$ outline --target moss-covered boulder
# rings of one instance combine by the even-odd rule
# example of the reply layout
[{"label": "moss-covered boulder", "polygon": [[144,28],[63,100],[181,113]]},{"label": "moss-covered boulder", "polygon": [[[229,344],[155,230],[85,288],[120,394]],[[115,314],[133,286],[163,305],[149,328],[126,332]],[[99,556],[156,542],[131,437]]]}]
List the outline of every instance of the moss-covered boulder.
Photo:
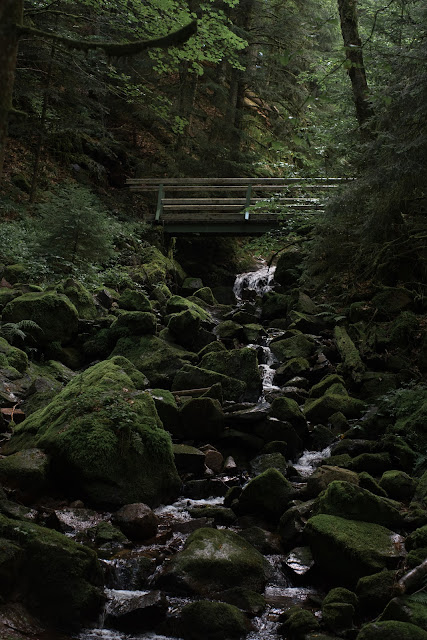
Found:
[{"label": "moss-covered boulder", "polygon": [[127,503],[144,502],[152,506],[165,502],[177,495],[180,485],[173,459],[170,437],[160,423],[153,400],[149,394],[140,390],[146,380],[126,358],[117,357],[95,365],[73,379],[54,399],[48,406],[34,413],[18,426],[7,445],[6,454],[36,446],[51,455],[51,470],[57,482],[73,495],[79,495],[92,504],[104,506],[120,506]]},{"label": "moss-covered boulder", "polygon": [[169,298],[166,304],[166,313],[169,314],[179,313],[188,309],[193,311],[198,314],[201,320],[210,325],[213,324],[212,316],[210,315],[209,311],[206,311],[203,307],[196,303],[186,298],[176,295]]},{"label": "moss-covered boulder", "polygon": [[368,615],[377,614],[384,609],[385,605],[389,602],[391,598],[397,594],[397,571],[384,569],[380,572],[362,577],[357,583],[356,588],[356,592],[359,599],[360,606],[364,613]]},{"label": "moss-covered boulder", "polygon": [[308,372],[310,368],[310,364],[306,358],[292,358],[277,368],[274,378],[274,383],[279,385],[285,383],[291,379],[296,376],[303,376]]},{"label": "moss-covered boulder", "polygon": [[322,603],[322,620],[326,627],[332,631],[339,632],[345,629],[352,628],[353,624],[353,618],[355,614],[358,603],[358,599],[355,593],[347,589],[341,587],[337,587],[329,591]]},{"label": "moss-covered boulder", "polygon": [[416,482],[405,472],[398,470],[389,470],[384,472],[379,482],[380,487],[384,490],[390,498],[401,501],[409,501],[413,496],[416,486]]},{"label": "moss-covered boulder", "polygon": [[7,544],[19,549],[21,568],[16,580],[16,591],[21,599],[35,615],[39,616],[44,622],[66,630],[76,630],[84,623],[95,621],[100,612],[103,601],[102,587],[102,572],[95,553],[87,547],[78,544],[61,534],[29,522],[13,520],[0,514],[0,539],[7,540]]},{"label": "moss-covered boulder", "polygon": [[147,390],[155,402],[156,409],[160,419],[165,429],[171,433],[172,435],[181,437],[182,434],[180,426],[181,422],[180,418],[179,411],[175,397],[169,390],[156,388]]},{"label": "moss-covered boulder", "polygon": [[177,372],[173,380],[172,387],[173,391],[188,389],[204,389],[220,383],[222,390],[224,400],[229,400],[238,401],[242,399],[245,393],[246,385],[242,380],[210,370],[186,364]]},{"label": "moss-covered boulder", "polygon": [[172,444],[175,463],[180,474],[194,474],[197,476],[203,476],[205,469],[205,454],[199,448],[185,444]]},{"label": "moss-covered boulder", "polygon": [[49,458],[44,452],[39,449],[25,449],[14,454],[0,458],[0,480],[2,485],[15,489],[19,489],[22,494],[34,497],[38,495],[48,487],[49,477],[49,469],[50,463]]},{"label": "moss-covered boulder", "polygon": [[210,287],[202,287],[193,292],[193,297],[198,298],[208,305],[213,306],[218,305],[218,301],[216,300]]},{"label": "moss-covered boulder", "polygon": [[220,404],[217,400],[206,397],[202,398],[194,398],[185,403],[180,411],[181,425],[181,429],[185,438],[192,439],[205,442],[216,439],[221,435],[224,425],[224,415]]},{"label": "moss-covered boulder", "polygon": [[362,379],[365,370],[365,366],[360,358],[360,354],[354,343],[343,326],[336,326],[334,330],[334,336],[338,351],[342,360],[340,367],[344,375],[350,377],[355,383],[360,383]]},{"label": "moss-covered boulder", "polygon": [[170,388],[173,379],[175,375],[184,365],[187,361],[195,361],[196,357],[193,353],[187,351],[183,348],[176,345],[172,345],[164,340],[153,335],[146,335],[139,338],[123,338],[119,339],[110,357],[119,356],[123,356],[129,360],[137,369],[145,374],[153,387],[163,387]]},{"label": "moss-covered boulder", "polygon": [[180,284],[185,280],[186,276],[185,272],[177,261],[164,255],[156,246],[152,245],[143,248],[141,256],[143,263],[128,270],[134,282],[143,286],[148,285],[157,286],[161,283],[169,282],[175,282]]},{"label": "moss-covered boulder", "polygon": [[239,499],[239,503],[238,507],[239,513],[250,514],[254,514],[277,522],[282,514],[283,514],[294,494],[294,489],[288,480],[276,469],[270,468],[248,482],[243,489]]},{"label": "moss-covered boulder", "polygon": [[300,275],[300,266],[304,258],[303,252],[299,248],[293,247],[281,253],[278,259],[274,276],[274,280],[278,283],[284,286],[290,286],[296,283]]},{"label": "moss-covered boulder", "polygon": [[302,437],[308,436],[307,423],[305,417],[295,400],[284,396],[274,399],[270,411],[271,416],[280,420],[290,422],[298,434]]},{"label": "moss-covered boulder", "polygon": [[[27,354],[23,351],[10,345],[5,338],[0,338],[0,369],[4,370],[3,372],[8,378],[14,379],[25,373],[29,363]],[[10,372],[13,375],[9,375]]]},{"label": "moss-covered boulder", "polygon": [[327,393],[321,397],[307,400],[304,407],[304,413],[307,419],[314,423],[327,421],[329,417],[338,412],[349,418],[353,418],[360,417],[365,407],[363,402],[347,395],[337,394]]},{"label": "moss-covered boulder", "polygon": [[39,292],[26,293],[10,301],[3,310],[2,321],[15,323],[25,320],[33,320],[41,329],[40,343],[47,344],[54,342],[66,343],[77,333],[78,323],[78,311],[67,296],[53,291]]},{"label": "moss-covered boulder", "polygon": [[98,311],[91,293],[81,283],[76,280],[69,278],[58,288],[58,292],[63,294],[68,297],[77,310],[79,318],[90,320],[96,319],[98,315]]},{"label": "moss-covered boulder", "polygon": [[392,620],[396,620],[413,624],[427,631],[427,603],[419,600],[416,596],[407,595],[393,598],[387,605],[380,617],[378,621]]},{"label": "moss-covered boulder", "polygon": [[281,361],[284,361],[291,358],[303,358],[307,359],[314,353],[315,347],[314,341],[303,334],[298,334],[281,340],[273,341],[270,346],[273,353],[276,358]]},{"label": "moss-covered boulder", "polygon": [[317,632],[320,628],[320,623],[312,612],[298,607],[293,607],[283,613],[283,623],[280,628],[284,638],[289,638],[292,640],[304,640],[309,632]]},{"label": "moss-covered boulder", "polygon": [[381,525],[359,521],[349,520],[336,516],[321,514],[310,518],[304,531],[304,536],[311,549],[316,563],[321,570],[332,579],[337,580],[342,584],[353,586],[359,578],[394,566],[398,563],[401,553],[395,543],[395,534]]},{"label": "moss-covered boulder", "polygon": [[345,481],[346,483],[350,483],[354,485],[359,485],[359,480],[358,475],[354,472],[337,466],[323,465],[316,469],[316,471],[308,478],[307,485],[307,492],[310,497],[316,497],[327,488],[329,484],[335,481]]},{"label": "moss-covered boulder", "polygon": [[121,294],[118,300],[118,303],[121,308],[128,311],[151,312],[152,311],[151,302],[143,291],[134,289],[126,288]]},{"label": "moss-covered boulder", "polygon": [[290,301],[289,297],[283,294],[272,292],[267,292],[262,299],[262,319],[268,321],[279,319],[286,318],[288,312]]},{"label": "moss-covered boulder", "polygon": [[180,629],[180,635],[186,640],[199,640],[204,637],[207,640],[231,640],[241,638],[245,636],[251,627],[246,617],[239,608],[233,605],[222,602],[214,602],[206,600],[202,600],[185,605],[181,612],[179,625]]},{"label": "moss-covered boulder", "polygon": [[242,586],[255,591],[262,591],[266,582],[267,565],[263,557],[252,545],[235,533],[231,531],[202,528],[190,535],[186,542],[183,550],[173,557],[161,581],[190,591],[201,595],[205,595],[238,586]]},{"label": "moss-covered boulder", "polygon": [[399,504],[391,500],[377,496],[369,491],[360,487],[353,483],[337,480],[329,484],[324,493],[320,496],[318,506],[318,512],[321,513],[338,516],[352,520],[359,520],[379,524],[391,528],[398,527],[402,525],[403,518],[398,509]]},{"label": "moss-covered boulder", "polygon": [[321,381],[311,387],[309,394],[310,398],[318,398],[324,395],[331,386],[336,384],[340,384],[344,385],[344,381],[343,377],[337,374],[330,374],[324,377],[323,377]]},{"label": "moss-covered boulder", "polygon": [[177,343],[190,349],[195,340],[200,329],[201,321],[200,315],[192,309],[187,309],[171,315],[168,324],[168,328]]},{"label": "moss-covered boulder", "polygon": [[243,326],[240,324],[231,320],[226,320],[221,322],[217,325],[215,329],[215,333],[219,339],[227,343],[234,340],[242,342],[243,336]]},{"label": "moss-covered boulder", "polygon": [[156,331],[157,322],[156,317],[153,313],[138,311],[125,311],[119,315],[110,328],[111,332],[115,332],[118,336],[123,335],[124,331],[130,336],[138,336],[148,334],[154,334]]},{"label": "moss-covered boulder", "polygon": [[356,640],[427,640],[427,632],[411,623],[396,621],[384,621],[382,622],[376,622],[365,625],[358,634]]},{"label": "moss-covered boulder", "polygon": [[0,312],[2,311],[6,304],[18,296],[22,295],[23,291],[19,289],[12,289],[8,287],[0,287]]},{"label": "moss-covered boulder", "polygon": [[266,335],[265,328],[264,330],[263,326],[257,323],[250,323],[243,325],[243,335],[245,343],[259,343]]},{"label": "moss-covered boulder", "polygon": [[244,382],[246,386],[243,399],[250,401],[257,401],[261,393],[262,387],[261,378],[258,366],[257,354],[255,350],[248,348],[243,348],[230,351],[224,351],[206,354],[201,361],[200,367],[209,370],[214,371],[220,374],[233,377]]},{"label": "moss-covered boulder", "polygon": [[427,548],[427,525],[418,528],[407,537],[405,541],[405,546],[408,551],[421,548]]}]

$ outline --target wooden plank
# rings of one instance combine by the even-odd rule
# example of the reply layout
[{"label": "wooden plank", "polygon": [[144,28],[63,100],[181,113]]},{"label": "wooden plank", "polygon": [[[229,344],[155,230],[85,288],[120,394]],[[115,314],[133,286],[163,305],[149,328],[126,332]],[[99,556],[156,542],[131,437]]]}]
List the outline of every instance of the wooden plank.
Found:
[{"label": "wooden plank", "polygon": [[[244,206],[253,205],[260,202],[265,202],[269,203],[272,202],[263,198],[251,198],[249,203],[243,198],[163,198],[162,202],[165,207],[169,205],[193,205],[197,204],[210,205],[218,204],[231,205],[239,205]],[[281,197],[274,200],[274,202],[293,204],[317,204],[321,200],[318,198],[311,198],[297,197],[295,198]]]},{"label": "wooden plank", "polygon": [[[191,212],[189,211],[200,212],[207,211],[220,213],[235,212],[243,211],[245,209],[240,205],[174,205],[172,204],[163,206],[163,213],[162,218],[166,213],[171,211],[182,212]],[[311,203],[313,204],[300,204],[288,205],[287,209],[296,211],[307,210],[315,210],[324,209],[322,204]],[[251,215],[258,215],[262,212],[258,210],[255,212],[250,212]]]},{"label": "wooden plank", "polygon": [[165,184],[163,185],[229,185],[270,184],[291,184],[308,182],[329,184],[327,183],[343,183],[353,178],[318,177],[300,178],[261,178],[255,177],[251,178],[246,178],[128,178],[125,184],[134,185],[142,184],[147,185]]},{"label": "wooden plank", "polygon": [[[255,191],[261,191],[298,190],[323,190],[339,188],[340,184],[303,184],[265,185],[254,184],[252,188]],[[166,185],[168,192],[188,191],[233,191],[242,191],[246,192],[248,186],[242,185],[236,185],[232,186],[226,185],[203,185],[203,187],[196,185]],[[131,186],[129,191],[134,192],[151,191],[158,192],[158,185],[138,186]]]}]

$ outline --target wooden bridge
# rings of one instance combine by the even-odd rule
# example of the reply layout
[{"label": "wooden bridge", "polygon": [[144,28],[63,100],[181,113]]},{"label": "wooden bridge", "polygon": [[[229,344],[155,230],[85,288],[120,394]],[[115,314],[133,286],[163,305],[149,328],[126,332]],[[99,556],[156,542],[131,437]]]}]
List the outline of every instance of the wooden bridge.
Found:
[{"label": "wooden bridge", "polygon": [[260,235],[279,226],[281,220],[301,212],[311,214],[322,212],[328,196],[337,188],[352,178],[317,178],[152,178],[128,179],[127,184],[133,192],[157,192],[157,204],[153,206],[152,212],[143,216],[145,221],[163,226],[165,232],[172,235],[187,234],[247,235]]}]

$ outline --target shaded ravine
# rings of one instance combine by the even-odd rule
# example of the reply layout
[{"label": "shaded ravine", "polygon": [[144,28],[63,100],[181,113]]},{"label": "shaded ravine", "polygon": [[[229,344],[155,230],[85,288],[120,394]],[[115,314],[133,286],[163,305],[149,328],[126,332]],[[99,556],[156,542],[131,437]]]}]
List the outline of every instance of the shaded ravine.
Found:
[{"label": "shaded ravine", "polygon": [[[116,557],[101,560],[105,575],[105,609],[95,628],[83,630],[78,636],[79,640],[179,640],[180,636],[173,635],[173,628],[167,631],[168,635],[159,634],[150,629],[140,633],[116,630],[108,627],[108,616],[118,613],[133,599],[153,599],[160,608],[167,606],[167,619],[173,619],[185,605],[199,598],[191,596],[179,597],[175,594],[161,593],[156,586],[156,580],[166,562],[183,547],[186,539],[192,531],[207,524],[206,518],[196,519],[189,514],[189,509],[199,506],[223,506],[224,497],[215,495],[207,499],[195,499],[186,494],[184,484],[184,493],[175,503],[158,507],[155,511],[159,521],[158,535],[153,543],[140,545],[120,552]],[[305,585],[295,584],[283,569],[284,556],[278,553],[264,556],[270,565],[269,579],[264,592],[266,607],[260,616],[252,618],[253,630],[247,636],[247,640],[276,640],[280,637],[278,633],[279,617],[282,612],[294,605],[304,605],[316,592],[315,588]],[[267,336],[258,344],[247,345],[257,350],[261,376],[263,381],[263,391],[257,403],[247,406],[247,410],[262,411],[270,407],[267,397],[270,392],[279,391],[280,387],[273,384],[276,361],[269,347],[270,340],[284,332],[277,329],[266,329]],[[251,304],[256,314],[256,298],[272,288],[274,269],[263,266],[259,271],[237,275],[234,290],[239,306]],[[295,482],[295,488],[300,488],[305,478],[311,475],[322,459],[330,455],[330,448],[320,451],[304,451],[298,459],[290,462],[297,473],[299,482]],[[235,485],[241,485],[251,477],[247,472],[243,477],[231,469],[215,476],[225,485],[224,490]],[[83,519],[77,523],[68,517],[69,530],[67,534],[78,539],[86,527],[93,526],[93,515],[86,523]],[[216,525],[239,532],[239,528],[232,526]],[[99,514],[99,520],[108,519],[111,514]],[[295,559],[293,570],[298,575],[298,559]],[[292,566],[293,558],[287,558],[287,565]],[[228,405],[227,411],[232,414],[233,407]]]}]

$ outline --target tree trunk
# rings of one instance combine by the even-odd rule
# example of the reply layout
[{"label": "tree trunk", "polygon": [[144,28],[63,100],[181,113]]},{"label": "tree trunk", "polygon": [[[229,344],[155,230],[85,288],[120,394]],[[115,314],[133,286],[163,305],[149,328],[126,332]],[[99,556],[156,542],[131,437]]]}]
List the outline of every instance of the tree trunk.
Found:
[{"label": "tree trunk", "polygon": [[23,16],[23,0],[3,0],[3,5],[0,9],[0,121],[0,181],[2,177],[6,145],[9,114],[12,108],[12,99],[16,65],[19,35],[16,25],[22,24]]},{"label": "tree trunk", "polygon": [[338,7],[340,16],[341,28],[346,54],[346,58],[349,65],[348,72],[352,85],[353,97],[355,105],[357,119],[361,127],[365,125],[367,121],[374,113],[369,97],[369,92],[364,65],[361,41],[358,30],[357,0],[338,0]]}]

